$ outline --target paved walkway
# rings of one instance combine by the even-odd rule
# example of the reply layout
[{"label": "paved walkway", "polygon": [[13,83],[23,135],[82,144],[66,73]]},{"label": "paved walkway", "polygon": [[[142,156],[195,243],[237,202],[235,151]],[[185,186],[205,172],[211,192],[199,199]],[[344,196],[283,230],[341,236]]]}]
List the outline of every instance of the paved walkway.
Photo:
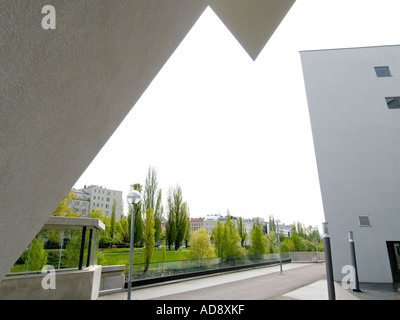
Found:
[{"label": "paved walkway", "polygon": [[[279,265],[266,267],[243,271],[238,271],[229,273],[203,277],[187,280],[161,284],[138,288],[133,288],[132,295],[132,300],[327,300],[328,296],[326,280],[326,271],[324,263],[314,263],[310,264],[298,263],[283,264],[283,272],[281,275]],[[336,300],[358,300],[358,298],[351,293],[345,290],[339,285],[335,284]],[[110,294],[102,295],[97,299],[101,300],[125,300],[127,295],[126,290]]]}]

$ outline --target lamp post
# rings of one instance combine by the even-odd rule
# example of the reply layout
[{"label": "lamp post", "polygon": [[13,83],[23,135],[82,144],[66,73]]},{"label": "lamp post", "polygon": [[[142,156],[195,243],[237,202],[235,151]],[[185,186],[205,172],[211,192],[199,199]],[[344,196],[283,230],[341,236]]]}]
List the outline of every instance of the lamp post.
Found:
[{"label": "lamp post", "polygon": [[139,203],[142,198],[141,194],[138,191],[134,190],[128,193],[127,198],[128,203],[132,205],[131,223],[130,238],[130,250],[129,261],[128,282],[128,291],[127,300],[131,300],[132,276],[133,253],[134,236],[134,232],[135,214],[134,210],[135,208],[135,204]]},{"label": "lamp post", "polygon": [[328,294],[329,300],[334,300],[336,299],[335,292],[333,274],[333,270],[331,253],[330,238],[329,230],[329,226],[327,222],[324,222],[322,228],[324,244],[325,253],[326,267],[326,273],[328,289]]},{"label": "lamp post", "polygon": [[359,285],[358,273],[356,259],[355,248],[353,231],[349,231],[351,232],[348,232],[348,236],[349,240],[351,257],[351,261],[355,271],[355,286],[353,290],[355,292],[361,292]]},{"label": "lamp post", "polygon": [[[316,247],[316,254],[317,254],[316,258],[316,262],[319,262],[319,256],[318,243],[318,239],[317,235],[315,235]],[[314,228],[314,231],[318,232],[318,228]]]},{"label": "lamp post", "polygon": [[280,233],[279,226],[280,220],[276,220],[277,228],[277,232],[278,244],[279,252],[280,268],[280,274],[282,274],[282,258],[281,254],[280,237]]}]

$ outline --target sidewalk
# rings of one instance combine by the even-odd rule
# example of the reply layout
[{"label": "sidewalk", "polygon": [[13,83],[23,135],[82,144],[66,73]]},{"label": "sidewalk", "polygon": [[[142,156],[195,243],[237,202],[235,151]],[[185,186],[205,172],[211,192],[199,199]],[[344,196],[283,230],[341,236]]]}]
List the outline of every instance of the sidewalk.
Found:
[{"label": "sidewalk", "polygon": [[[132,293],[132,300],[328,300],[328,295],[324,263],[292,263],[283,265],[283,271],[281,275],[279,265],[266,267],[243,271],[239,271],[209,276],[200,277],[186,280],[160,284],[138,288],[133,288]],[[339,285],[335,283],[336,300],[360,300],[352,292],[344,289]],[[101,295],[97,300],[126,300],[127,296],[126,290],[122,290],[112,294]]]}]

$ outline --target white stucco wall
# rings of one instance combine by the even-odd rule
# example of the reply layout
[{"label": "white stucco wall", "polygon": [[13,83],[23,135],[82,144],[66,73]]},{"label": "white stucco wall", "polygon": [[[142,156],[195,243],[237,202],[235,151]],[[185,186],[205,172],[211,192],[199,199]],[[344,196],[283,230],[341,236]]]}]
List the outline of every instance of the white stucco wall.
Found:
[{"label": "white stucco wall", "polygon": [[[325,217],[330,226],[333,262],[335,280],[339,281],[345,276],[341,272],[343,266],[350,263],[350,249],[347,235],[349,230],[354,232],[359,278],[361,282],[392,282],[392,275],[385,241],[400,241],[400,230],[400,109],[389,111],[384,97],[400,96],[400,46],[384,46],[338,50],[303,51],[301,55],[318,169]],[[378,78],[374,70],[375,66],[389,66],[393,76],[386,78]],[[357,215],[369,215],[372,227],[360,227]]]}]

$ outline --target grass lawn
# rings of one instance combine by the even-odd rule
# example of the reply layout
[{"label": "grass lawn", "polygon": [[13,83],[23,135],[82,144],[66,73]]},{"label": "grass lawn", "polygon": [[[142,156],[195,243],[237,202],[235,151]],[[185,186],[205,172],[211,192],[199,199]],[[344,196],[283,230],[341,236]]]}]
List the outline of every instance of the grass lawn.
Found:
[{"label": "grass lawn", "polygon": [[[129,248],[118,248],[116,249],[103,249],[104,262],[103,265],[128,265],[129,261]],[[173,249],[169,251],[168,249],[166,252],[166,261],[172,261],[187,260],[191,259],[190,254],[190,249],[185,248],[181,250],[183,251]],[[133,264],[139,264],[144,263],[144,256],[142,248],[134,248]],[[161,249],[157,248],[153,253],[152,257],[151,262],[162,262],[162,254]]]}]

